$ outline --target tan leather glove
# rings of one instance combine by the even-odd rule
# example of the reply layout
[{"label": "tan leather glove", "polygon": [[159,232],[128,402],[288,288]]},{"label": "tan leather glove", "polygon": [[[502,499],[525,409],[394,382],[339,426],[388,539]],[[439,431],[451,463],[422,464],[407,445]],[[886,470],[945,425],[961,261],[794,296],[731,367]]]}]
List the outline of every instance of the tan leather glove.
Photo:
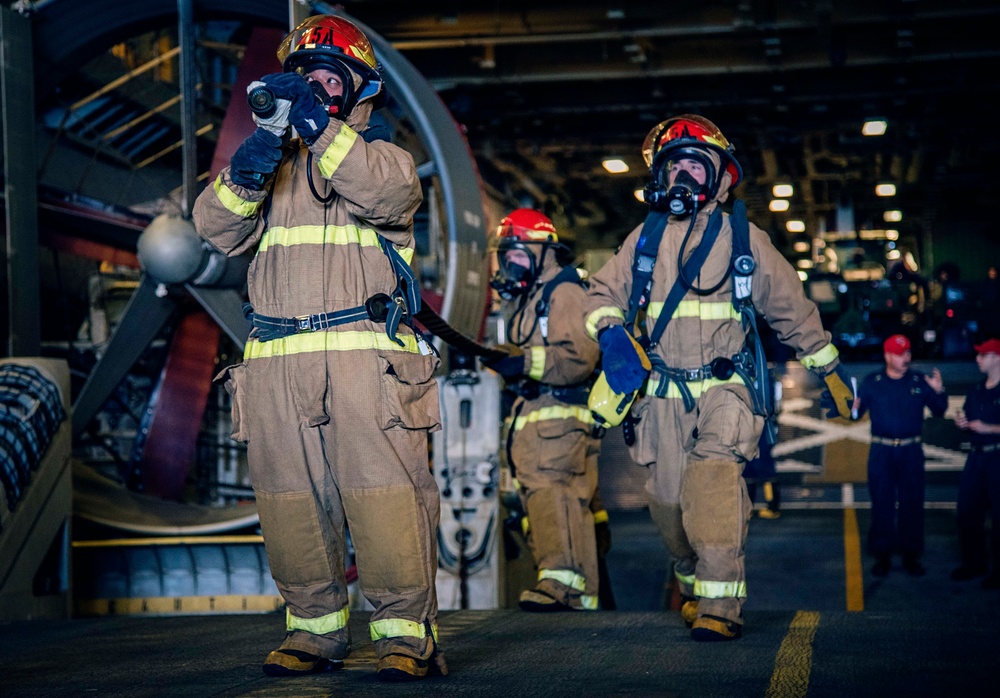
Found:
[{"label": "tan leather glove", "polygon": [[851,409],[855,397],[850,385],[850,379],[839,364],[836,369],[822,377],[827,388],[821,395],[821,407],[828,409],[826,416],[830,418],[838,416],[845,419],[851,419]]}]

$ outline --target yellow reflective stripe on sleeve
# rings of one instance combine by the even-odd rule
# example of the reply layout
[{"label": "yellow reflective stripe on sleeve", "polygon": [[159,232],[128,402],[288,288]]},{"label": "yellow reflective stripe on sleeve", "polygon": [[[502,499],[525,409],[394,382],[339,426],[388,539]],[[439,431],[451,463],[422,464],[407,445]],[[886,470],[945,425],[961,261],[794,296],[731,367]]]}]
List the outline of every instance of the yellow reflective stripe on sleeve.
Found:
[{"label": "yellow reflective stripe on sleeve", "polygon": [[334,632],[346,627],[349,619],[349,609],[345,607],[338,612],[315,618],[309,619],[296,617],[286,607],[286,627],[288,631],[301,630],[317,635],[322,635]]},{"label": "yellow reflective stripe on sleeve", "polygon": [[826,366],[838,358],[839,352],[831,342],[815,353],[801,358],[800,361],[803,366],[809,369]]},{"label": "yellow reflective stripe on sleeve", "polygon": [[581,575],[570,570],[560,570],[540,569],[538,575],[538,582],[548,578],[561,583],[568,587],[581,592],[585,589],[585,578]]},{"label": "yellow reflective stripe on sleeve", "polygon": [[681,583],[690,587],[696,583],[696,579],[695,574],[686,575],[679,573],[675,571],[675,576]]},{"label": "yellow reflective stripe on sleeve", "polygon": [[595,524],[607,522],[609,521],[609,516],[607,511],[602,509],[602,510],[593,513],[593,519]]},{"label": "yellow reflective stripe on sleeve", "polygon": [[415,250],[412,248],[400,248],[396,247],[397,250],[402,258],[408,265],[412,265],[412,260]]},{"label": "yellow reflective stripe on sleeve", "polygon": [[308,226],[282,227],[277,226],[269,228],[265,233],[258,248],[258,255],[273,246],[318,245],[326,244],[343,245],[358,244],[364,247],[380,247],[379,236],[375,230],[351,225],[331,225],[325,226],[312,225]]},{"label": "yellow reflective stripe on sleeve", "polygon": [[531,365],[529,373],[529,377],[539,382],[544,374],[546,355],[546,348],[543,346],[534,346],[530,348]]},{"label": "yellow reflective stripe on sleeve", "polygon": [[625,317],[624,312],[619,308],[611,306],[605,306],[593,311],[587,316],[585,324],[588,335],[593,339],[597,338],[597,324],[602,318],[609,317],[617,318],[624,321]]},{"label": "yellow reflective stripe on sleeve", "polygon": [[594,424],[595,420],[590,410],[585,406],[561,406],[557,405],[539,409],[517,418],[514,423],[514,431],[522,430],[528,423],[554,419],[576,419],[587,424]]},{"label": "yellow reflective stripe on sleeve", "polygon": [[[704,392],[713,387],[721,385],[734,383],[739,384],[744,384],[743,380],[738,374],[734,374],[731,378],[724,380],[712,378],[701,381],[687,382],[685,383],[693,398],[698,399]],[[662,397],[673,399],[680,399],[683,397],[676,383],[671,381],[668,386],[666,394]],[[647,388],[647,394],[655,395],[659,387],[659,382],[667,379],[654,373],[651,378],[657,378],[657,389],[651,389]]]},{"label": "yellow reflective stripe on sleeve", "polygon": [[[384,619],[370,622],[369,627],[371,640],[375,642],[379,640],[400,637],[413,637],[421,639],[427,637],[426,624],[397,618],[398,619]],[[434,623],[431,628],[433,638],[436,643],[438,639],[438,626]]]},{"label": "yellow reflective stripe on sleeve", "polygon": [[318,332],[299,334],[264,342],[253,339],[248,340],[245,347],[244,356],[245,360],[324,351],[345,351],[363,349],[375,349],[413,353],[420,353],[416,337],[411,335],[398,335],[399,339],[404,342],[404,346],[400,347],[383,333],[371,331],[322,331]]},{"label": "yellow reflective stripe on sleeve", "polygon": [[345,123],[342,123],[336,135],[319,160],[318,167],[323,177],[330,178],[340,166],[359,135]]},{"label": "yellow reflective stripe on sleeve", "polygon": [[582,606],[583,610],[598,610],[598,597],[590,595],[581,595],[580,599]]},{"label": "yellow reflective stripe on sleeve", "polygon": [[247,218],[254,216],[260,208],[264,201],[247,201],[240,197],[227,186],[223,181],[222,174],[219,174],[213,186],[216,194],[219,200],[226,209],[235,214],[242,217]]},{"label": "yellow reflective stripe on sleeve", "polygon": [[[681,301],[672,315],[672,319],[681,318],[699,318],[703,320],[724,320],[739,319],[740,315],[731,302],[702,302],[696,299]],[[647,312],[649,318],[655,321],[662,311],[664,302],[652,302],[649,306]]]},{"label": "yellow reflective stripe on sleeve", "polygon": [[699,579],[694,582],[694,595],[705,598],[746,598],[747,594],[745,581],[735,582],[724,582],[704,581]]}]

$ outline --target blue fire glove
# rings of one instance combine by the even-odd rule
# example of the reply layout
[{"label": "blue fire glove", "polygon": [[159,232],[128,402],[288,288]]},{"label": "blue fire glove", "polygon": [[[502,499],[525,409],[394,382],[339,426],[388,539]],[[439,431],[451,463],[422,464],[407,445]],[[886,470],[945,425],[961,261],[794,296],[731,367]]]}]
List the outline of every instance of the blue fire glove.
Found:
[{"label": "blue fire glove", "polygon": [[230,178],[234,184],[253,190],[262,190],[265,181],[277,168],[282,156],[282,142],[281,138],[262,128],[258,128],[244,141],[233,155],[230,161]]},{"label": "blue fire glove", "polygon": [[525,364],[525,356],[520,348],[510,344],[505,344],[496,348],[500,351],[507,352],[506,356],[494,359],[483,359],[481,364],[495,371],[506,378],[514,378],[523,375]]},{"label": "blue fire glove", "polygon": [[852,419],[852,407],[855,396],[851,386],[851,380],[840,364],[835,370],[825,375],[823,379],[828,388],[821,393],[820,404],[822,409],[828,410],[826,417],[830,418],[839,417],[846,419]]},{"label": "blue fire glove", "polygon": [[651,365],[645,351],[623,326],[615,325],[602,330],[599,336],[599,342],[602,353],[602,366],[608,385],[615,393],[626,394],[636,391],[643,385],[651,369]]},{"label": "blue fire glove", "polygon": [[288,120],[306,144],[311,145],[325,129],[329,123],[329,117],[327,110],[303,76],[296,72],[271,74],[262,77],[261,81],[271,89],[277,99],[287,99],[292,102]]}]

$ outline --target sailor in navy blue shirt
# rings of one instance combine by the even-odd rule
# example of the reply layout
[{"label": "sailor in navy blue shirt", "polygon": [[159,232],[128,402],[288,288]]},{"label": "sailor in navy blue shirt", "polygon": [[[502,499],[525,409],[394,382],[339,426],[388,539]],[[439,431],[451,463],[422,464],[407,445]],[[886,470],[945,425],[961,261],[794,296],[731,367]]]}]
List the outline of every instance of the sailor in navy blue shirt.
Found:
[{"label": "sailor in navy blue shirt", "polygon": [[[868,464],[868,483],[871,500],[871,522],[868,539],[869,549],[877,560],[871,572],[876,576],[885,576],[891,568],[891,554],[897,550],[902,553],[904,567],[911,576],[920,576],[926,573],[920,559],[924,546],[925,460],[921,442],[925,407],[938,417],[943,416],[948,405],[940,372],[935,368],[930,376],[910,369],[911,358],[910,341],[902,334],[890,336],[883,344],[885,368],[869,375],[863,380],[854,404],[858,418],[867,411],[871,417],[871,445]],[[898,527],[896,505],[898,499]]]},{"label": "sailor in navy blue shirt", "polygon": [[[971,449],[960,479],[957,506],[957,514],[962,560],[962,564],[952,572],[952,579],[963,581],[989,573],[981,585],[986,589],[1000,589],[1000,341],[994,338],[975,346],[977,353],[976,361],[980,371],[986,375],[986,380],[968,394],[963,410],[956,417],[956,426],[970,432]],[[985,518],[988,511],[992,519],[989,559],[987,555]]]}]

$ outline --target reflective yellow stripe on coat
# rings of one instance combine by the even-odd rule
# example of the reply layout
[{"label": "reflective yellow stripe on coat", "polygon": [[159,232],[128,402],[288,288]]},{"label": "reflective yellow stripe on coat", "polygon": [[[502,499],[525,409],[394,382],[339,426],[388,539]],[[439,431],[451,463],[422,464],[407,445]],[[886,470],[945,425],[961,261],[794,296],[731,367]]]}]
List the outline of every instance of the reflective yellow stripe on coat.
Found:
[{"label": "reflective yellow stripe on coat", "polygon": [[336,135],[319,160],[318,167],[322,175],[326,178],[330,178],[340,166],[359,135],[345,123],[342,123]]},{"label": "reflective yellow stripe on coat", "polygon": [[[350,225],[330,225],[324,226],[309,225],[305,226],[285,227],[274,226],[268,229],[263,235],[257,251],[258,256],[271,247],[278,246],[290,247],[300,245],[322,245],[326,244],[341,245],[357,244],[363,247],[380,247],[382,243],[376,230]],[[414,252],[413,248],[402,248],[396,247],[397,251],[407,264],[411,262]],[[391,244],[387,240],[384,244]]]},{"label": "reflective yellow stripe on coat", "polygon": [[[731,320],[740,319],[740,315],[731,302],[703,302],[697,299],[681,301],[672,315],[672,319],[681,318],[699,318],[703,320]],[[651,302],[648,308],[648,317],[654,321],[658,318],[663,308],[664,302]]]},{"label": "reflective yellow stripe on coat", "polygon": [[625,315],[623,311],[619,308],[611,306],[606,306],[596,309],[588,315],[585,322],[586,331],[591,338],[597,339],[597,323],[602,319],[606,317],[616,318],[624,321]]},{"label": "reflective yellow stripe on coat", "polygon": [[587,406],[567,406],[555,405],[530,412],[526,415],[517,417],[514,423],[514,431],[523,429],[529,423],[555,419],[576,419],[587,424],[595,424],[595,419]]},{"label": "reflective yellow stripe on coat", "polygon": [[827,366],[839,357],[839,353],[835,346],[831,343],[821,349],[813,354],[801,358],[800,361],[805,368],[810,369]]},{"label": "reflective yellow stripe on coat", "polygon": [[213,186],[216,194],[219,200],[226,209],[239,216],[246,218],[254,216],[261,207],[263,200],[259,201],[248,201],[240,197],[234,192],[224,183],[222,174],[220,172]]},{"label": "reflective yellow stripe on coat", "polygon": [[388,338],[384,332],[364,331],[320,331],[318,332],[298,334],[265,342],[253,339],[247,341],[244,352],[244,360],[285,356],[312,352],[335,351],[346,351],[364,349],[377,349],[385,351],[397,351],[413,353],[420,353],[416,338],[412,335],[398,335],[398,339],[404,342],[404,346],[400,346]]}]

